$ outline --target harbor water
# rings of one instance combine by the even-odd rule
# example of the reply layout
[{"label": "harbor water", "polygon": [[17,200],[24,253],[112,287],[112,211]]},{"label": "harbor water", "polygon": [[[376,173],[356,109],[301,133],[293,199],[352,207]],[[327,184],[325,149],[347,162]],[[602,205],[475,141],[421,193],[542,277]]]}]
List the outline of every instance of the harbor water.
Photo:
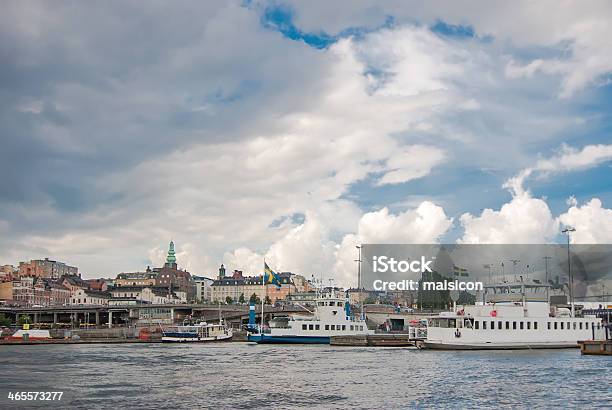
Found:
[{"label": "harbor water", "polygon": [[[381,348],[337,347],[322,345],[254,345],[246,343],[214,343],[210,344],[168,345],[160,344],[98,345],[1,346],[0,408],[78,408],[82,409],[135,408],[269,408],[448,408],[609,408],[612,404],[612,359],[608,357],[582,356],[578,349],[505,351],[426,351],[409,348]],[[60,402],[10,402],[7,393],[20,391],[64,391]]]}]

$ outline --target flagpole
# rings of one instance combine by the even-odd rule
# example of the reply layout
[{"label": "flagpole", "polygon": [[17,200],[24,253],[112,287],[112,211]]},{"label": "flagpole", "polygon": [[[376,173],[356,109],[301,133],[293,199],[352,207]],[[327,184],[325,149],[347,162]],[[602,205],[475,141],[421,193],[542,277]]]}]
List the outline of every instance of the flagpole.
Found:
[{"label": "flagpole", "polygon": [[266,268],[265,257],[264,259],[264,272],[262,276],[263,295],[262,296],[262,307],[260,325],[261,340],[263,341],[264,320],[264,304],[265,300],[266,288],[265,279],[266,271],[265,266]]}]

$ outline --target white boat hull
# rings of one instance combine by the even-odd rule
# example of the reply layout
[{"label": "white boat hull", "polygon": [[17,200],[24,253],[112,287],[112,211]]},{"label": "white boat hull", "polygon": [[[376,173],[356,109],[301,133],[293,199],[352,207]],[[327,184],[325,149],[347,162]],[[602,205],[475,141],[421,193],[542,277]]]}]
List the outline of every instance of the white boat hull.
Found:
[{"label": "white boat hull", "polygon": [[186,337],[164,336],[162,338],[162,342],[187,343],[201,343],[205,342],[226,341],[232,339],[232,333],[227,335],[222,335],[210,337]]}]

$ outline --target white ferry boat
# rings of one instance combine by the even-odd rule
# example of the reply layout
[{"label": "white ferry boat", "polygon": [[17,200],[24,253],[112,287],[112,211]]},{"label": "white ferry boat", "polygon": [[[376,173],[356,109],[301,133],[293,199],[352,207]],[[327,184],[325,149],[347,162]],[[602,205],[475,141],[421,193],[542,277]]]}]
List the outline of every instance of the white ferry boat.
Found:
[{"label": "white ferry boat", "polygon": [[224,324],[208,324],[205,322],[201,322],[197,324],[184,324],[181,326],[170,327],[163,330],[162,335],[162,342],[207,342],[229,340],[233,337],[233,330]]},{"label": "white ferry boat", "polygon": [[423,348],[456,350],[463,349],[512,349],[561,348],[578,347],[578,340],[595,340],[603,338],[604,330],[601,319],[595,316],[573,315],[569,308],[551,307],[548,301],[547,286],[535,283],[529,284],[521,282],[512,284],[502,284],[486,286],[485,302],[479,305],[457,306],[452,312],[444,312],[437,316],[428,318],[427,329],[427,336],[423,343]]},{"label": "white ferry boat", "polygon": [[312,315],[294,315],[290,317],[276,318],[271,321],[269,332],[249,333],[247,340],[258,343],[290,343],[313,344],[330,344],[330,336],[343,335],[367,335],[375,332],[368,329],[365,320],[352,317],[350,313],[350,305],[348,299],[334,290],[319,296],[315,301],[315,307]]}]

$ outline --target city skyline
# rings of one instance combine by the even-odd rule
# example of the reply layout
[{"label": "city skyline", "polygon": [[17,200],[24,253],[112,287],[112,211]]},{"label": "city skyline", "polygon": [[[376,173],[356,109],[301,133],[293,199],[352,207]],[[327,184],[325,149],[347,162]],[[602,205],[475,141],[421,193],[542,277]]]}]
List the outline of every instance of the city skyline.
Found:
[{"label": "city skyline", "polygon": [[[110,3],[95,5],[9,2],[0,20],[1,81],[3,85],[0,202],[0,265],[47,257],[76,265],[91,279],[164,264],[168,241],[174,240],[180,265],[197,276],[216,271],[220,263],[257,275],[264,258],[278,270],[332,276],[340,285],[351,286],[356,278],[356,245],[363,243],[563,243],[562,227],[573,225],[572,243],[608,243],[612,241],[611,140],[610,132],[612,52],[610,19],[612,12],[606,2],[482,4],[475,10],[468,1],[437,4],[354,2],[336,2],[328,12],[321,11],[329,4],[249,1],[167,7],[148,4],[146,14],[138,4]],[[554,7],[555,18],[541,19]]]}]

